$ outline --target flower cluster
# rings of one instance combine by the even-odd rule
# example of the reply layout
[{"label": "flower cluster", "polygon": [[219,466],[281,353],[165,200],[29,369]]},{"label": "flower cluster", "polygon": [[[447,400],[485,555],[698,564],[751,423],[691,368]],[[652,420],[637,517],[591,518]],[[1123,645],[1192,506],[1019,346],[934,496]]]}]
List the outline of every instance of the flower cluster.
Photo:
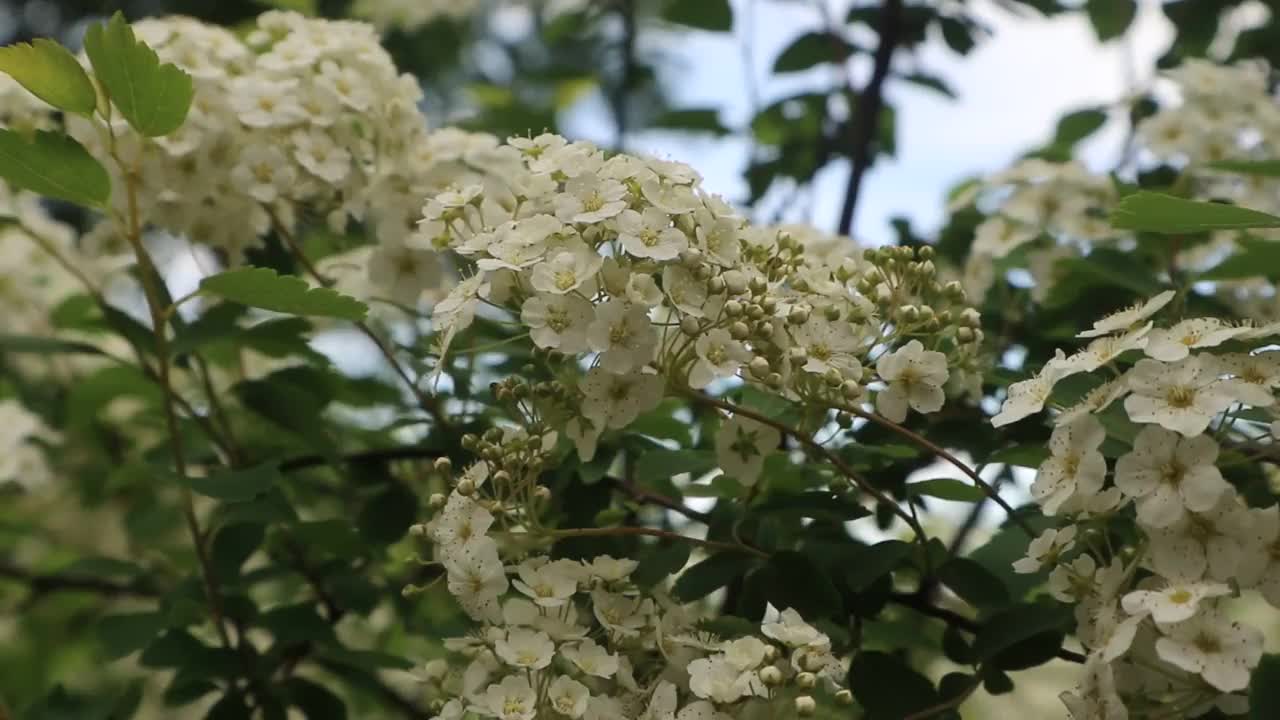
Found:
[{"label": "flower cluster", "polygon": [[[453,339],[473,321],[480,304],[505,311],[527,329],[534,344],[572,368],[585,359],[589,368],[580,380],[569,379],[545,412],[562,417],[583,458],[591,457],[601,432],[623,428],[662,398],[665,387],[698,390],[731,380],[755,383],[793,399],[835,407],[859,400],[871,388],[879,411],[897,422],[910,412],[931,413],[943,407],[946,385],[971,390],[980,336],[978,313],[966,307],[960,285],[938,281],[930,248],[881,248],[859,256],[832,250],[830,241],[813,253],[797,235],[778,228],[750,228],[727,203],[702,191],[695,171],[679,163],[604,153],[590,144],[544,135],[514,139],[498,150],[512,159],[509,172],[432,197],[411,247],[453,253],[471,272],[433,309],[443,370]],[[747,460],[756,453],[742,446]]]},{"label": "flower cluster", "polygon": [[[650,720],[723,720],[733,717],[776,717],[785,708],[809,716],[816,708],[815,694],[826,692],[835,702],[849,703],[853,697],[840,684],[847,668],[833,653],[831,639],[789,609],[751,633],[722,638],[704,629],[698,608],[673,601],[662,582],[642,584],[634,577],[637,561],[601,555],[588,560],[552,559],[547,546],[565,532],[540,527],[539,511],[551,494],[534,480],[555,444],[556,433],[535,426],[533,435],[523,430],[491,430],[482,437],[470,437],[466,444],[483,458],[453,480],[451,494],[433,496],[434,518],[414,531],[431,541],[435,561],[444,568],[448,589],[479,626],[466,636],[445,640],[445,647],[462,662],[434,661],[425,672],[440,720],[459,720],[469,713],[508,720],[560,717],[606,720],[623,717]],[[435,466],[442,474],[451,474],[448,461]]]},{"label": "flower cluster", "polygon": [[[229,263],[240,263],[243,251],[256,243],[277,224],[291,229],[304,212],[326,215],[339,230],[354,218],[379,236],[395,241],[409,233],[421,194],[433,191],[434,158],[425,144],[426,122],[417,106],[422,93],[412,76],[398,75],[375,30],[365,23],[307,18],[295,13],[273,11],[262,14],[243,38],[225,29],[180,16],[137,22],[135,32],[166,62],[177,64],[194,78],[195,95],[187,120],[177,132],[151,141],[138,137],[117,114],[106,134],[86,119],[68,118],[68,131],[99,157],[116,156],[135,172],[141,221],[218,249]],[[97,244],[111,247],[113,224],[104,220],[95,231]],[[126,212],[127,193],[112,196],[120,211]],[[120,164],[106,163],[118,176]]]},{"label": "flower cluster", "polygon": [[[1170,291],[1098,321],[1080,336],[1090,342],[1072,356],[1059,352],[1036,377],[1012,385],[995,424],[1002,425],[1041,411],[1052,398],[1055,385],[1064,378],[1106,370],[1110,376],[1056,413],[1049,451],[1030,490],[1046,515],[1064,518],[1071,524],[1044,532],[1015,567],[1020,573],[1050,569],[1049,590],[1060,600],[1075,604],[1080,639],[1090,651],[1081,688],[1064,696],[1073,718],[1124,718],[1129,708],[1188,718],[1215,706],[1232,715],[1246,707],[1242,693],[1262,655],[1262,633],[1230,619],[1226,606],[1233,592],[1228,581],[1242,589],[1257,588],[1271,604],[1280,603],[1276,575],[1280,506],[1251,508],[1221,470],[1248,461],[1245,451],[1276,448],[1271,419],[1280,382],[1280,352],[1258,350],[1277,329],[1228,324],[1213,318],[1187,318],[1157,328],[1153,320],[1176,296]],[[1141,541],[1111,551],[1109,519],[1132,517]],[[1127,446],[1110,467],[1104,453],[1106,440]]]}]

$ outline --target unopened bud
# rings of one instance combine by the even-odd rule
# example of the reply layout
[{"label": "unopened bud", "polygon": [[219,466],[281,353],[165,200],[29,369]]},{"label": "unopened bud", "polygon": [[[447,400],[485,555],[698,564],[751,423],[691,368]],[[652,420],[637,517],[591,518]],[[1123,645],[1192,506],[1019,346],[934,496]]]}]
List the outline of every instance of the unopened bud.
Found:
[{"label": "unopened bud", "polygon": [[808,308],[801,306],[795,306],[788,312],[787,319],[789,323],[796,325],[801,325],[808,321],[810,316],[810,312]]},{"label": "unopened bud", "polygon": [[801,672],[796,677],[796,685],[803,689],[811,689],[815,687],[817,683],[817,679],[815,674],[811,672]]},{"label": "unopened bud", "polygon": [[463,496],[470,496],[474,494],[476,489],[474,482],[471,479],[465,478],[458,482],[456,489],[459,494]]},{"label": "unopened bud", "polygon": [[447,503],[447,497],[441,493],[433,493],[428,500],[429,506],[433,509],[439,509],[444,507]]},{"label": "unopened bud", "polygon": [[741,272],[732,270],[722,274],[721,278],[723,279],[726,288],[730,294],[738,295],[746,292],[748,285],[747,277]]},{"label": "unopened bud", "polygon": [[730,335],[736,340],[746,340],[750,335],[750,327],[744,322],[740,321],[736,321],[729,326]]},{"label": "unopened bud", "polygon": [[851,705],[854,699],[851,691],[847,689],[841,689],[835,693],[835,701],[841,705]]},{"label": "unopened bud", "polygon": [[782,681],[782,674],[780,670],[773,666],[767,666],[759,671],[759,678],[763,684],[770,687],[779,685]]},{"label": "unopened bud", "polygon": [[749,362],[749,368],[751,372],[755,377],[763,379],[771,370],[770,365],[767,359],[761,356],[757,356]]},{"label": "unopened bud", "polygon": [[546,501],[550,500],[552,493],[549,487],[538,485],[534,491],[534,497],[540,501]]},{"label": "unopened bud", "polygon": [[681,332],[688,336],[692,337],[697,335],[700,329],[698,320],[692,316],[687,315],[680,320],[680,328]]},{"label": "unopened bud", "polygon": [[804,717],[812,716],[816,711],[816,703],[811,696],[800,696],[795,699],[795,707],[797,715]]},{"label": "unopened bud", "polygon": [[707,281],[708,291],[712,294],[720,294],[725,292],[726,288],[726,283],[722,276],[715,276],[717,277],[712,277]]},{"label": "unopened bud", "polygon": [[417,537],[421,537],[427,535],[428,530],[427,525],[420,523],[411,526],[409,529],[410,534]]},{"label": "unopened bud", "polygon": [[447,457],[439,457],[433,462],[433,467],[436,472],[447,476],[452,470],[452,461]]}]

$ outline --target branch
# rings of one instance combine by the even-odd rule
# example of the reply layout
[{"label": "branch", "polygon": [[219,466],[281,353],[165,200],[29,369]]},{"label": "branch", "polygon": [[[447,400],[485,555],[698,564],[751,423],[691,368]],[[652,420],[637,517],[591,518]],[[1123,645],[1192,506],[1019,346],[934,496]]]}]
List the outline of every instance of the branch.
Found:
[{"label": "branch", "polygon": [[546,535],[555,538],[624,536],[633,535],[651,536],[670,540],[687,542],[707,548],[746,553],[765,559],[771,558],[770,554],[746,544],[706,540],[680,534],[675,532],[645,527],[623,526],[619,527],[558,529],[546,531]]},{"label": "branch", "polygon": [[711,514],[692,509],[669,497],[639,488],[634,485],[623,480],[608,478],[619,491],[627,495],[633,500],[639,503],[659,506],[695,521],[709,525],[711,520]]},{"label": "branch", "polygon": [[903,6],[902,0],[884,0],[881,8],[877,28],[879,42],[873,57],[873,71],[863,91],[858,94],[851,123],[851,136],[849,140],[852,151],[850,158],[851,168],[837,231],[838,235],[849,235],[852,229],[854,213],[858,200],[863,177],[871,162],[872,146],[877,134],[880,113],[883,106],[883,85],[889,73],[893,54],[899,44]]},{"label": "branch", "polygon": [[81,592],[92,593],[110,597],[125,597],[154,598],[159,596],[159,592],[140,582],[126,584],[95,578],[53,573],[42,573],[6,563],[0,563],[0,577],[17,581],[28,585],[34,594],[44,594],[62,592]]},{"label": "branch", "polygon": [[622,37],[619,50],[622,59],[619,81],[611,100],[612,112],[614,116],[616,137],[615,146],[618,151],[623,149],[629,121],[629,96],[635,82],[637,67],[635,47],[637,34],[636,12],[633,0],[618,0],[617,9],[622,25]]}]

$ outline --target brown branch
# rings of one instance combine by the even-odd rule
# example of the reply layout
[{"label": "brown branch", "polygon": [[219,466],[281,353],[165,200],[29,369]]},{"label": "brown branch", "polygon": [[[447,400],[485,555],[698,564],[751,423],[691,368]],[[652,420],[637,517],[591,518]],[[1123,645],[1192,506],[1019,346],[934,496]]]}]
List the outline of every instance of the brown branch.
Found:
[{"label": "brown branch", "polygon": [[638,503],[659,506],[695,521],[709,525],[711,520],[711,514],[692,509],[667,496],[640,488],[623,480],[608,478],[620,492],[625,494]]},{"label": "brown branch", "polygon": [[851,234],[855,209],[858,201],[863,177],[871,162],[873,145],[878,131],[880,113],[883,107],[883,85],[889,73],[893,54],[901,40],[900,36],[903,8],[903,0],[884,0],[880,11],[877,29],[879,40],[873,59],[872,73],[866,85],[857,97],[851,124],[849,143],[852,149],[850,157],[851,168],[837,231],[839,235]]}]

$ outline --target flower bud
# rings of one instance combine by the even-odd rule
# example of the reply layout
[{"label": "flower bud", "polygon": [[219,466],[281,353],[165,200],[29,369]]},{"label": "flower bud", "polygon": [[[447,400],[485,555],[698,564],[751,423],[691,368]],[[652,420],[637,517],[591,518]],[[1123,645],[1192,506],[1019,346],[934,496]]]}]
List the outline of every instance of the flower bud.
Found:
[{"label": "flower bud", "polygon": [[746,292],[748,286],[748,282],[745,274],[740,271],[733,270],[723,273],[721,276],[729,293],[736,295],[742,294]]},{"label": "flower bud", "polygon": [[744,311],[744,306],[739,300],[729,300],[724,303],[723,309],[726,315],[731,318],[736,318],[741,316]]},{"label": "flower bud", "polygon": [[765,378],[765,382],[771,389],[779,389],[783,386],[784,382],[783,376],[780,373],[772,372]]},{"label": "flower bud", "polygon": [[550,500],[552,493],[549,487],[539,485],[534,490],[534,497],[540,501],[544,502]]},{"label": "flower bud", "polygon": [[824,308],[824,318],[830,322],[837,322],[840,318],[840,309],[834,305],[829,305]]},{"label": "flower bud", "polygon": [[861,396],[863,390],[861,385],[857,382],[853,380],[845,380],[841,386],[841,394],[847,399],[852,400]]},{"label": "flower bud", "polygon": [[762,277],[758,276],[754,276],[750,278],[748,285],[752,293],[759,294],[765,292],[768,288],[768,282]]},{"label": "flower bud", "polygon": [[835,701],[841,705],[851,705],[854,699],[851,691],[847,689],[841,689],[835,693]]},{"label": "flower bud", "polygon": [[801,325],[808,321],[810,316],[810,312],[808,308],[801,306],[794,306],[788,313],[787,320],[790,324],[797,325]]},{"label": "flower bud", "polygon": [[797,715],[804,717],[812,716],[816,711],[816,703],[812,697],[807,696],[800,696],[795,699],[795,707]]},{"label": "flower bud", "polygon": [[776,646],[772,645],[768,645],[765,647],[764,656],[765,662],[772,663],[778,658],[779,652]]},{"label": "flower bud", "polygon": [[452,461],[447,457],[439,457],[434,461],[433,466],[435,471],[443,475],[448,475],[452,470]]},{"label": "flower bud", "polygon": [[444,507],[447,503],[447,497],[441,493],[433,493],[428,500],[429,506],[433,509],[439,509]]},{"label": "flower bud", "polygon": [[740,321],[736,321],[729,326],[729,331],[732,338],[740,341],[745,340],[749,337],[751,332],[749,326],[744,322]]},{"label": "flower bud", "polygon": [[409,529],[410,534],[416,537],[421,537],[427,535],[428,530],[427,525],[420,523],[411,526]]},{"label": "flower bud", "polygon": [[749,362],[749,369],[753,376],[762,379],[769,374],[771,369],[768,360],[764,357],[760,356],[756,356]]},{"label": "flower bud", "polygon": [[686,336],[693,337],[699,333],[700,327],[699,321],[695,318],[687,315],[680,320],[680,329]]},{"label": "flower bud", "polygon": [[796,677],[796,685],[803,689],[811,689],[815,687],[817,683],[816,675],[811,672],[801,672]]},{"label": "flower bud", "polygon": [[779,685],[783,680],[781,671],[777,667],[771,666],[767,666],[759,671],[759,678],[764,685],[771,687]]},{"label": "flower bud", "polygon": [[708,290],[711,294],[720,294],[726,291],[726,283],[722,276],[711,277],[707,282]]},{"label": "flower bud", "polygon": [[976,336],[974,330],[969,327],[960,327],[957,331],[957,339],[962,343],[968,343],[973,342]]},{"label": "flower bud", "polygon": [[460,480],[456,487],[458,493],[463,496],[470,496],[474,494],[476,489],[474,482],[470,479],[463,478],[465,479]]}]

